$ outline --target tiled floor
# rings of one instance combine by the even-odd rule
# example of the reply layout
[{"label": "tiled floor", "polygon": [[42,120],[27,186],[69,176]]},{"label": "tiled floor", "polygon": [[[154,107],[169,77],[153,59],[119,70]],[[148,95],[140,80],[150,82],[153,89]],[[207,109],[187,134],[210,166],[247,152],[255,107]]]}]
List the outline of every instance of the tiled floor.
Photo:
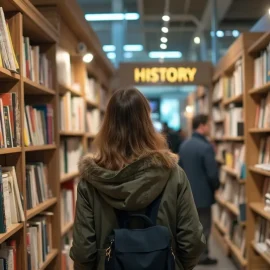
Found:
[{"label": "tiled floor", "polygon": [[211,239],[210,242],[210,247],[211,257],[218,259],[218,265],[210,267],[211,266],[198,266],[193,270],[237,270],[237,269],[229,258],[224,255],[224,254],[217,243],[213,240],[215,239]]}]

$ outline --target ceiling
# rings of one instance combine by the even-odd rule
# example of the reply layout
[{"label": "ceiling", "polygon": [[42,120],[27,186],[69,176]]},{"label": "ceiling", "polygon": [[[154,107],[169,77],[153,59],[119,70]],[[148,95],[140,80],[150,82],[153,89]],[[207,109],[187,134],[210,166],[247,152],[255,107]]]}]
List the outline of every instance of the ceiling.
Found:
[{"label": "ceiling", "polygon": [[[171,17],[169,25],[169,33],[166,35],[168,39],[167,48],[168,51],[181,51],[183,55],[183,60],[194,60],[200,57],[200,45],[196,45],[193,41],[195,36],[203,35],[205,39],[206,50],[204,52],[206,59],[211,59],[211,0],[123,0],[123,11],[127,13],[132,12],[136,12],[140,14],[140,20],[127,22],[125,35],[125,44],[141,44],[145,47],[143,52],[134,52],[131,59],[126,59],[126,61],[149,61],[148,54],[149,51],[160,51],[160,39],[162,35],[161,29],[163,22],[161,18],[164,13],[166,3],[169,7],[168,10]],[[218,39],[219,56],[221,56],[235,39],[232,35],[232,30],[237,30],[240,32],[248,31],[262,16],[266,14],[270,4],[270,0],[217,0],[218,29],[224,31],[225,36]],[[81,0],[77,0],[85,13],[112,13],[112,0]],[[113,44],[112,33],[112,22],[91,22],[91,25],[97,33],[103,45],[109,45]]]}]

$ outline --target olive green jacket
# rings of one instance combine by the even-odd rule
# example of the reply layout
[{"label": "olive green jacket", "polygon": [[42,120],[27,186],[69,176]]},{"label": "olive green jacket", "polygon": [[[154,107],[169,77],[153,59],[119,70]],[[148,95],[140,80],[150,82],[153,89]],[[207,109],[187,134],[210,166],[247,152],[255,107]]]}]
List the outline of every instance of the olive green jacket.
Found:
[{"label": "olive green jacket", "polygon": [[183,171],[177,164],[177,160],[172,154],[168,152],[168,156],[172,161],[173,166],[169,169],[165,167],[156,153],[142,158],[127,166],[123,169],[119,171],[111,171],[97,166],[90,156],[84,157],[80,164],[81,180],[78,186],[76,212],[73,234],[73,245],[70,252],[70,256],[74,261],[74,270],[104,270],[105,256],[105,244],[113,229],[118,227],[115,213],[113,208],[130,211],[139,211],[144,209],[156,198],[164,191],[159,210],[157,223],[169,228],[173,240],[172,244],[176,257],[176,270],[190,270],[195,267],[205,247],[205,240],[202,230],[202,226],[199,221],[188,179]]}]

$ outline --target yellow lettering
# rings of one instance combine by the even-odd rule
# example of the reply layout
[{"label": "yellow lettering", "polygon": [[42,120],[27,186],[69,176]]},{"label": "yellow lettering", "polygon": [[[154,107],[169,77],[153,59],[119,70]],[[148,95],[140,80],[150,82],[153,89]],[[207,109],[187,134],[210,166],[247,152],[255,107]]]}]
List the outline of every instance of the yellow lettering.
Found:
[{"label": "yellow lettering", "polygon": [[168,68],[166,74],[167,81],[171,83],[175,83],[177,81],[178,77],[178,73],[176,68],[170,67],[172,68]]},{"label": "yellow lettering", "polygon": [[151,68],[146,68],[146,82],[151,82]]},{"label": "yellow lettering", "polygon": [[159,81],[158,68],[155,67],[151,69],[151,82],[154,83],[158,82]]},{"label": "yellow lettering", "polygon": [[166,80],[166,68],[161,68],[163,67],[159,68],[160,76],[160,80],[161,82],[165,82]]},{"label": "yellow lettering", "polygon": [[145,80],[145,68],[140,68],[142,69],[136,68],[135,67],[134,74],[134,81],[137,82],[144,82]]},{"label": "yellow lettering", "polygon": [[197,73],[197,69],[195,68],[187,68],[188,78],[189,76],[189,81],[193,82],[196,74]]},{"label": "yellow lettering", "polygon": [[186,82],[188,81],[187,73],[185,68],[178,68],[178,81],[181,82],[183,81]]}]

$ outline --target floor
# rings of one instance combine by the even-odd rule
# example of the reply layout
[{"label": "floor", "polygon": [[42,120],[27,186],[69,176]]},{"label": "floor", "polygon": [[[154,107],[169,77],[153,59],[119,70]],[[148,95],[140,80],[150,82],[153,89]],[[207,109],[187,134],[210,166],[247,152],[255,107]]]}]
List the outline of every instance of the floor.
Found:
[{"label": "floor", "polygon": [[210,256],[217,259],[218,261],[218,265],[210,267],[211,266],[198,266],[193,270],[237,270],[237,269],[230,259],[228,257],[224,256],[224,254],[217,243],[216,243],[214,239],[211,239],[210,242]]}]

